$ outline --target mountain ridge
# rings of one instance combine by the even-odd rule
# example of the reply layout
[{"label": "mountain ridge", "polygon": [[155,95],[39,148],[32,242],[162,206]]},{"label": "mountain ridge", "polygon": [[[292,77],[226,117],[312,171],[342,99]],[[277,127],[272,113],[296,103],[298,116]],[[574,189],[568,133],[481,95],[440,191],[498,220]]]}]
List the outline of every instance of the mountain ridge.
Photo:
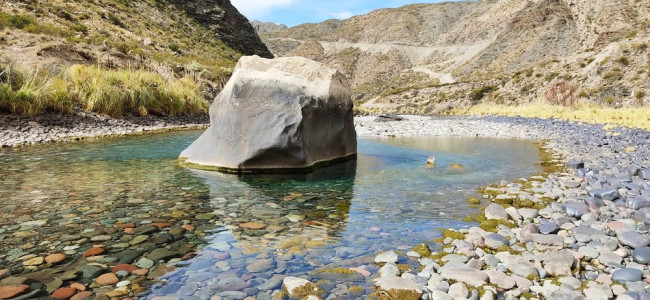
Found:
[{"label": "mountain ridge", "polygon": [[[261,37],[274,54],[280,56],[305,56],[338,68],[349,77],[358,105],[368,109],[408,113],[437,113],[455,107],[469,106],[482,101],[517,104],[530,102],[544,98],[547,91],[561,79],[579,86],[581,97],[588,101],[617,107],[639,105],[648,100],[643,91],[649,89],[647,77],[650,61],[648,57],[647,42],[650,38],[650,4],[642,1],[541,0],[526,1],[504,0],[491,0],[409,5],[393,9],[382,9],[344,20],[330,20],[314,24],[304,24],[274,32],[260,33]],[[483,88],[489,89],[490,93],[479,93],[480,97],[473,97],[472,92],[478,93]]]}]

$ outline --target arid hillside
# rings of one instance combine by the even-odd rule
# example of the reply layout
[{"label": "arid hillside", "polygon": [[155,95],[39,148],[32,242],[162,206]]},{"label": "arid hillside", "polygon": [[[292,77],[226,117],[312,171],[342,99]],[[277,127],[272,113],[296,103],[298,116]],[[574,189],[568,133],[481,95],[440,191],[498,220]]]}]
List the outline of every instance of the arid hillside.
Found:
[{"label": "arid hillside", "polygon": [[[70,112],[77,104],[97,112],[118,115],[131,112],[183,113],[202,109],[196,105],[191,109],[160,109],[160,101],[174,101],[176,108],[191,100],[198,104],[199,98],[211,99],[229,77],[236,62],[241,55],[272,56],[247,19],[227,0],[100,0],[65,1],[61,0],[4,0],[0,6],[0,99],[0,112],[32,115],[44,110]],[[108,110],[97,110],[95,103],[85,103],[89,99],[103,104]],[[112,107],[133,100],[126,109],[117,110]],[[79,76],[101,76],[90,78],[79,78]],[[123,94],[131,89],[132,94]]]},{"label": "arid hillside", "polygon": [[650,2],[633,0],[492,0],[410,5],[395,9],[383,9],[345,20],[330,20],[317,24],[305,24],[290,28],[259,33],[275,55],[309,57],[340,69],[350,78],[357,102],[362,109],[429,114],[485,102],[504,104],[518,104],[544,99],[563,102],[586,101],[615,107],[643,105],[650,97],[646,91],[650,90],[650,49]]}]

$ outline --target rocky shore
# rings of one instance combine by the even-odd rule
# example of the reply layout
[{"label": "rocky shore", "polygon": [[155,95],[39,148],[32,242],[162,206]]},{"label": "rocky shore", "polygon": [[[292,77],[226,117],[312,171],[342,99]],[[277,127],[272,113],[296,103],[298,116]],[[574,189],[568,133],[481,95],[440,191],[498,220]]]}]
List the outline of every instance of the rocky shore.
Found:
[{"label": "rocky shore", "polygon": [[0,148],[78,140],[89,139],[112,136],[118,136],[183,129],[192,129],[205,128],[209,122],[208,114],[193,116],[158,117],[156,116],[113,118],[79,110],[71,115],[45,114],[34,117],[23,117],[12,115],[0,114]]},{"label": "rocky shore", "polygon": [[[225,272],[221,278],[209,272],[190,274],[197,279],[184,287],[171,282],[161,287],[180,290],[150,299],[282,299],[292,298],[355,299],[361,297],[390,299],[648,299],[650,251],[647,220],[650,216],[650,173],[648,166],[650,133],[638,130],[569,123],[561,121],[494,117],[453,117],[437,118],[406,116],[406,120],[397,122],[375,122],[373,117],[365,116],[354,119],[360,137],[426,135],[453,136],[481,136],[545,140],[541,148],[544,173],[484,188],[481,199],[468,199],[469,203],[483,207],[483,214],[467,218],[477,226],[461,230],[445,229],[438,241],[427,241],[410,249],[384,249],[374,257],[356,259],[355,268],[329,268],[327,272],[337,279],[356,278],[345,285],[324,286],[318,276],[298,275],[286,268],[286,259],[297,259],[291,255],[250,256],[238,263],[247,271],[243,274]],[[77,236],[58,237],[43,250],[37,242],[21,245],[19,240],[32,241],[42,221],[22,217],[19,225],[3,226],[0,231],[16,242],[16,251],[0,255],[4,264],[0,270],[0,298],[32,299],[46,294],[53,298],[100,299],[139,297],[173,264],[181,264],[195,252],[190,247],[203,243],[197,234],[210,231],[224,216],[216,215],[207,208],[199,215],[183,214],[175,201],[157,200],[152,204],[143,199],[126,198],[128,205],[112,209],[123,216],[116,223],[107,216]],[[149,216],[136,223],[128,214],[129,206],[163,205],[171,213],[159,216]],[[263,231],[265,224],[247,223],[238,225],[252,234]],[[228,289],[211,291],[210,286],[202,288],[202,282],[213,282]],[[210,262],[204,268],[234,268],[224,260],[216,266]],[[377,290],[361,288],[358,279],[376,286]],[[99,218],[101,210],[90,210],[88,217]],[[34,125],[27,124],[23,132],[32,132]],[[56,221],[67,226],[74,218]],[[71,209],[86,202],[69,202]],[[94,124],[88,121],[85,126],[92,132]],[[44,131],[53,134],[57,130],[47,127]],[[14,139],[26,138],[18,133]]]},{"label": "rocky shore", "polygon": [[[650,213],[650,170],[648,166],[650,133],[642,130],[604,127],[600,125],[572,124],[560,121],[493,117],[483,118],[449,118],[429,120],[421,117],[408,117],[408,121],[380,123],[369,122],[369,117],[358,123],[360,135],[422,135],[495,136],[548,140],[544,164],[549,173],[485,188],[482,199],[468,200],[486,206],[483,214],[474,218],[480,225],[466,230],[444,230],[441,251],[431,252],[428,244],[421,244],[405,254],[389,250],[375,257],[375,263],[382,264],[376,282],[379,298],[408,299],[648,299],[650,254],[648,228]],[[397,265],[400,257],[419,261],[419,270],[402,271]]]}]

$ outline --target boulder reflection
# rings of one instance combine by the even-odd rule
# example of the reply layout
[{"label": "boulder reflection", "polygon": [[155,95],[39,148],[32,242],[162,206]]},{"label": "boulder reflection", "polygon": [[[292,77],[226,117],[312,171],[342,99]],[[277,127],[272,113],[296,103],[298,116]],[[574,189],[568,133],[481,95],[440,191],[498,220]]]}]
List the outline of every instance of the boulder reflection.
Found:
[{"label": "boulder reflection", "polygon": [[237,247],[252,251],[274,249],[297,252],[314,247],[324,246],[338,238],[345,229],[352,199],[357,166],[356,159],[319,169],[307,174],[277,175],[233,175],[207,171],[191,170],[195,175],[203,180],[210,190],[210,203],[222,226],[228,229],[237,242]]}]

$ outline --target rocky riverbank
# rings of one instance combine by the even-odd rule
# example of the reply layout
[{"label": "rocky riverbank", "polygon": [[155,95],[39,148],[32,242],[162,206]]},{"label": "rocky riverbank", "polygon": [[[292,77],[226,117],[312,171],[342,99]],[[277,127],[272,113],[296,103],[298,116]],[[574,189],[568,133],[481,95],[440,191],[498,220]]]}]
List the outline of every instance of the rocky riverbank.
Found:
[{"label": "rocky riverbank", "polygon": [[209,122],[209,118],[207,114],[192,116],[159,117],[155,116],[114,118],[80,110],[71,115],[44,114],[34,117],[24,117],[4,114],[0,114],[0,148],[68,141],[90,139],[102,137],[117,136],[174,130],[179,129],[192,129],[205,128]]},{"label": "rocky riverbank", "polygon": [[[421,117],[408,117],[408,121],[380,123],[372,123],[368,116],[358,123],[360,135],[423,135],[498,136],[549,140],[544,165],[551,168],[549,173],[485,188],[482,200],[469,200],[486,206],[483,214],[474,218],[480,225],[466,230],[444,230],[440,252],[430,252],[428,244],[421,244],[406,254],[389,250],[375,257],[375,263],[382,264],[376,282],[379,298],[419,299],[648,299],[650,254],[648,230],[650,211],[650,172],[648,168],[650,133],[640,130],[577,124],[548,120],[491,117],[485,118],[449,118],[429,120]],[[418,259],[420,269],[405,271],[399,267],[398,261]]]}]

